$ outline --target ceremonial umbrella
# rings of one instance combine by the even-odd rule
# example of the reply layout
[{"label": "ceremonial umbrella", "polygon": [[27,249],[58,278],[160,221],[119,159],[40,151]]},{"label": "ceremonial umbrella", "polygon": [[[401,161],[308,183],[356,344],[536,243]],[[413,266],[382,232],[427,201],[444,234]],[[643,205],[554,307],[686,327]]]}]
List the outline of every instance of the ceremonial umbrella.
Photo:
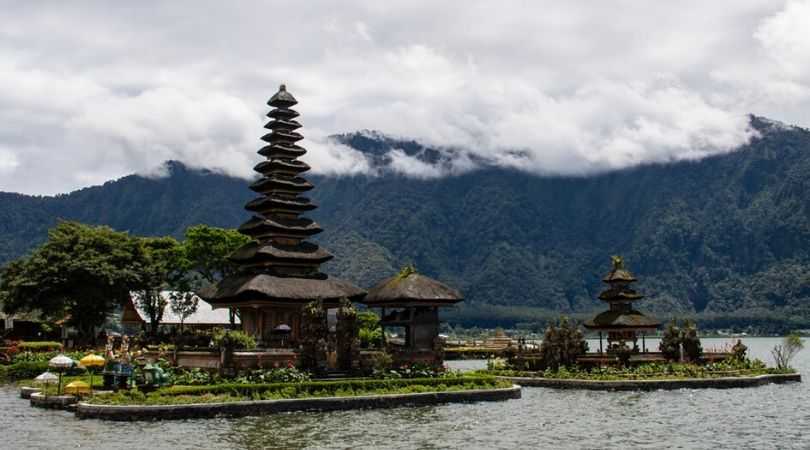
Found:
[{"label": "ceremonial umbrella", "polygon": [[82,366],[86,367],[90,375],[90,387],[92,393],[93,379],[94,369],[100,367],[104,367],[106,361],[103,357],[90,353],[81,359],[79,362]]},{"label": "ceremonial umbrella", "polygon": [[48,366],[59,371],[59,383],[58,388],[57,395],[61,395],[61,383],[63,371],[67,369],[71,368],[75,365],[75,361],[68,357],[63,354],[61,354],[49,360]]},{"label": "ceremonial umbrella", "polygon": [[46,385],[44,391],[43,391],[46,398],[47,396],[47,387],[50,383],[59,379],[59,377],[48,371],[46,371],[35,378],[34,381],[37,383],[42,383]]},{"label": "ceremonial umbrella", "polygon": [[70,383],[65,386],[65,393],[74,394],[74,395],[83,394],[87,394],[91,392],[90,386],[85,382],[76,380]]}]

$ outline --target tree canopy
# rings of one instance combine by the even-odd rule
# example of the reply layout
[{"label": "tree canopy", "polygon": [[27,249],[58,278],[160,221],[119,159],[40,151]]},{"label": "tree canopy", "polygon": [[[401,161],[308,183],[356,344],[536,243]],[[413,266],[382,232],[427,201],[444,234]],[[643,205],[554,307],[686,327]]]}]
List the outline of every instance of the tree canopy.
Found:
[{"label": "tree canopy", "polygon": [[47,242],[33,251],[30,255],[11,262],[0,270],[0,294],[5,312],[10,313],[35,311],[52,320],[64,320],[67,324],[75,326],[82,337],[91,337],[94,327],[101,325],[114,307],[128,298],[131,291],[142,283],[143,273],[148,263],[144,248],[138,240],[122,232],[117,232],[106,226],[90,226],[74,222],[63,221],[49,231]]}]

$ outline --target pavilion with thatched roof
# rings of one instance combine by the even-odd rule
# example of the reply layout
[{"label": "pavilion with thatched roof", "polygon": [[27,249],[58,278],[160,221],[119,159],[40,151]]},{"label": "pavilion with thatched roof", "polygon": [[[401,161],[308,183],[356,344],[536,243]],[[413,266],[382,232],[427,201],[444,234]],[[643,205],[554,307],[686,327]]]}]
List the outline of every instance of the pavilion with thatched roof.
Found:
[{"label": "pavilion with thatched roof", "polygon": [[371,308],[381,308],[381,325],[385,329],[402,329],[402,335],[399,343],[389,342],[388,349],[397,362],[421,362],[437,365],[443,362],[443,344],[439,338],[439,308],[452,306],[464,299],[460,292],[424,275],[417,273],[413,266],[407,266],[399,274],[384,280],[369,290],[368,294],[362,302]]},{"label": "pavilion with thatched roof", "polygon": [[225,278],[211,289],[200,293],[214,308],[232,308],[238,311],[243,330],[257,338],[258,342],[266,347],[274,340],[274,333],[279,330],[289,331],[283,342],[294,347],[301,338],[302,307],[310,302],[320,301],[324,308],[336,308],[342,299],[359,300],[366,292],[348,282],[330,277],[319,270],[321,264],[334,258],[329,252],[306,239],[322,231],[318,223],[300,215],[317,207],[309,199],[300,195],[314,187],[301,174],[309,170],[309,165],[297,159],[307,152],[297,143],[304,137],[296,131],[302,125],[295,119],[300,114],[292,109],[298,101],[281,85],[278,92],[267,102],[273,109],[266,115],[272,120],[264,127],[271,131],[261,138],[268,144],[257,152],[266,158],[254,168],[262,176],[249,187],[260,195],[245,206],[254,215],[238,230],[254,239],[231,255],[231,260],[239,264],[240,270],[236,275]]},{"label": "pavilion with thatched roof", "polygon": [[[609,310],[603,312],[584,323],[585,328],[599,332],[600,346],[600,353],[603,352],[602,341],[603,333],[607,333],[607,352],[613,352],[626,349],[635,353],[646,352],[646,346],[644,340],[645,333],[652,332],[660,325],[658,321],[640,312],[633,307],[633,302],[640,300],[644,297],[629,286],[638,280],[625,268],[623,258],[615,255],[612,259],[612,270],[602,279],[609,287],[599,295],[599,299],[609,304]],[[642,347],[638,347],[638,340],[639,334],[642,338]]]}]

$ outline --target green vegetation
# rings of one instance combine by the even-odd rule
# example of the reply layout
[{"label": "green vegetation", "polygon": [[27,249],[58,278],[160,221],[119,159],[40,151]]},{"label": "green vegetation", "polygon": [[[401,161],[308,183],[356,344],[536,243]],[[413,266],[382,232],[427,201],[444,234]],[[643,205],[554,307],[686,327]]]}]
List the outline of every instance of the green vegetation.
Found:
[{"label": "green vegetation", "polygon": [[146,265],[144,249],[137,240],[124,233],[114,231],[107,227],[93,227],[73,222],[61,222],[48,233],[48,241],[29,256],[11,262],[0,270],[0,295],[6,312],[13,313],[20,311],[41,311],[44,316],[56,320],[67,318],[67,323],[77,328],[81,336],[88,339],[93,337],[93,329],[102,324],[115,307],[128,299],[131,291],[138,287],[140,276]]},{"label": "green vegetation", "polygon": [[174,386],[146,394],[136,391],[123,391],[112,395],[96,396],[90,401],[95,404],[124,405],[147,405],[180,404],[256,400],[264,400],[354,396],[456,391],[478,389],[508,388],[512,384],[487,375],[473,377],[381,380],[358,380],[288,383],[252,384],[226,384],[211,386]]},{"label": "green vegetation", "polygon": [[[428,181],[387,174],[377,177],[313,177],[313,200],[321,206],[311,216],[325,228],[319,242],[338,256],[324,267],[327,272],[367,287],[411,261],[425,274],[449,283],[463,292],[467,300],[445,318],[457,323],[491,328],[518,324],[540,332],[562,312],[582,321],[602,306],[595,298],[602,282],[604,255],[621,253],[637,272],[639,290],[647,296],[641,308],[664,321],[674,316],[695,319],[701,329],[727,329],[780,335],[794,329],[810,329],[810,208],[810,131],[774,126],[756,117],[751,123],[762,135],[738,151],[694,162],[648,166],[584,178],[540,177],[518,171],[490,168]],[[188,227],[200,223],[231,229],[248,219],[243,206],[253,196],[243,180],[186,168],[172,162],[169,177],[157,179],[135,176],[58,197],[34,197],[0,193],[0,206],[6,214],[0,236],[0,261],[11,261],[42,243],[58,217],[90,223],[101,223],[138,235],[183,237]],[[382,155],[391,147],[415,154],[432,152],[415,143],[348,135],[340,137],[345,143],[371,155]],[[206,264],[197,265],[200,272],[220,273]]]},{"label": "green vegetation", "polygon": [[[130,298],[130,293],[135,292],[135,301],[146,311],[153,335],[168,303],[160,293],[164,290],[181,291],[171,298],[172,306],[184,318],[196,309],[196,301],[190,292],[229,270],[230,263],[226,263],[222,252],[235,250],[234,246],[246,240],[233,237],[234,231],[219,229],[202,225],[189,228],[187,240],[181,243],[171,237],[151,238],[134,237],[103,226],[90,226],[74,222],[59,222],[48,234],[47,242],[34,250],[32,254],[13,261],[0,269],[0,299],[5,312],[12,313],[38,311],[47,320],[65,320],[77,329],[83,341],[88,343],[93,337],[93,330],[102,324],[111,312]],[[210,245],[210,253],[206,254],[203,250],[206,245]]]},{"label": "green vegetation", "polygon": [[790,369],[790,364],[792,360],[804,347],[801,337],[797,334],[790,334],[784,338],[783,343],[775,346],[772,352],[777,368],[781,370],[786,370]]},{"label": "green vegetation", "polygon": [[52,341],[39,341],[31,342],[21,341],[16,344],[17,351],[22,352],[53,352],[62,349],[62,344],[58,342]]},{"label": "green vegetation", "polygon": [[240,330],[226,330],[219,328],[221,329],[215,329],[212,335],[212,340],[215,346],[219,347],[237,349],[251,349],[256,347],[256,341],[252,336]]},{"label": "green vegetation", "polygon": [[669,361],[679,361],[682,354],[685,359],[692,361],[698,361],[704,352],[699,338],[696,324],[689,320],[685,320],[682,326],[678,326],[677,322],[674,318],[666,327],[659,345],[659,349]]},{"label": "green vegetation", "polygon": [[563,367],[557,370],[531,371],[510,370],[501,365],[493,364],[486,370],[477,372],[482,374],[512,377],[535,377],[553,379],[569,379],[607,381],[624,380],[659,380],[697,378],[712,378],[736,376],[753,376],[769,374],[795,373],[792,369],[768,368],[760,360],[748,361],[730,361],[704,365],[673,363],[660,364],[654,363],[625,368],[619,367],[611,367],[595,368],[589,371],[583,370],[576,367],[567,368]]},{"label": "green vegetation", "polygon": [[380,320],[378,315],[371,311],[361,311],[357,313],[357,320],[359,328],[358,332],[359,334],[360,344],[362,348],[379,348],[383,345],[384,341],[383,329],[380,325]]}]

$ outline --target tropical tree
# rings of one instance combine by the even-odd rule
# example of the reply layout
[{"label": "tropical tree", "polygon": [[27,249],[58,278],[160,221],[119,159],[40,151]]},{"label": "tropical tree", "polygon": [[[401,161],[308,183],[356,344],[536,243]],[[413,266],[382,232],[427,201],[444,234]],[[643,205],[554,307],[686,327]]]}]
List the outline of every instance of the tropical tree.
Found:
[{"label": "tropical tree", "polygon": [[[184,253],[189,263],[189,267],[201,276],[206,283],[211,284],[215,283],[227,276],[234,274],[239,267],[228,258],[232,253],[252,240],[235,230],[213,227],[202,224],[190,227],[186,230],[185,239],[183,243]],[[232,329],[235,324],[235,310],[231,307],[229,316]]]},{"label": "tropical tree", "polygon": [[185,319],[192,315],[197,311],[199,302],[199,297],[191,291],[173,291],[170,295],[171,304],[170,305],[172,311],[180,317],[180,332],[183,332]]},{"label": "tropical tree", "polygon": [[775,346],[772,350],[772,355],[778,369],[782,370],[786,370],[790,368],[790,364],[792,360],[804,347],[801,337],[797,333],[792,333],[784,338],[783,343]]},{"label": "tropical tree", "polygon": [[562,317],[556,325],[552,323],[546,329],[540,349],[543,366],[556,371],[559,367],[571,367],[575,365],[579,356],[587,352],[588,346],[583,334],[577,325],[566,317]]},{"label": "tropical tree", "polygon": [[139,240],[144,250],[144,263],[141,269],[139,287],[134,293],[135,300],[148,317],[150,324],[150,333],[156,334],[158,326],[168,302],[161,293],[165,290],[185,289],[190,265],[184,254],[184,249],[176,239],[169,237],[161,237],[159,238],[140,238]]},{"label": "tropical tree", "polygon": [[681,356],[681,331],[676,322],[673,318],[665,329],[659,344],[659,350],[668,361],[679,361]]},{"label": "tropical tree", "polygon": [[232,262],[228,258],[233,252],[250,241],[249,237],[242,234],[235,230],[213,227],[206,225],[198,225],[187,228],[183,244],[185,255],[189,262],[190,268],[200,274],[204,280],[210,283],[215,283],[236,271],[237,266]]},{"label": "tropical tree", "polygon": [[11,262],[0,270],[0,295],[5,313],[38,311],[45,317],[53,320],[66,319],[66,323],[75,327],[82,339],[92,339],[95,327],[101,326],[115,307],[128,299],[131,291],[139,286],[146,261],[144,249],[140,242],[126,233],[117,232],[106,226],[90,226],[74,222],[62,221],[49,231],[47,241],[27,256]]}]

